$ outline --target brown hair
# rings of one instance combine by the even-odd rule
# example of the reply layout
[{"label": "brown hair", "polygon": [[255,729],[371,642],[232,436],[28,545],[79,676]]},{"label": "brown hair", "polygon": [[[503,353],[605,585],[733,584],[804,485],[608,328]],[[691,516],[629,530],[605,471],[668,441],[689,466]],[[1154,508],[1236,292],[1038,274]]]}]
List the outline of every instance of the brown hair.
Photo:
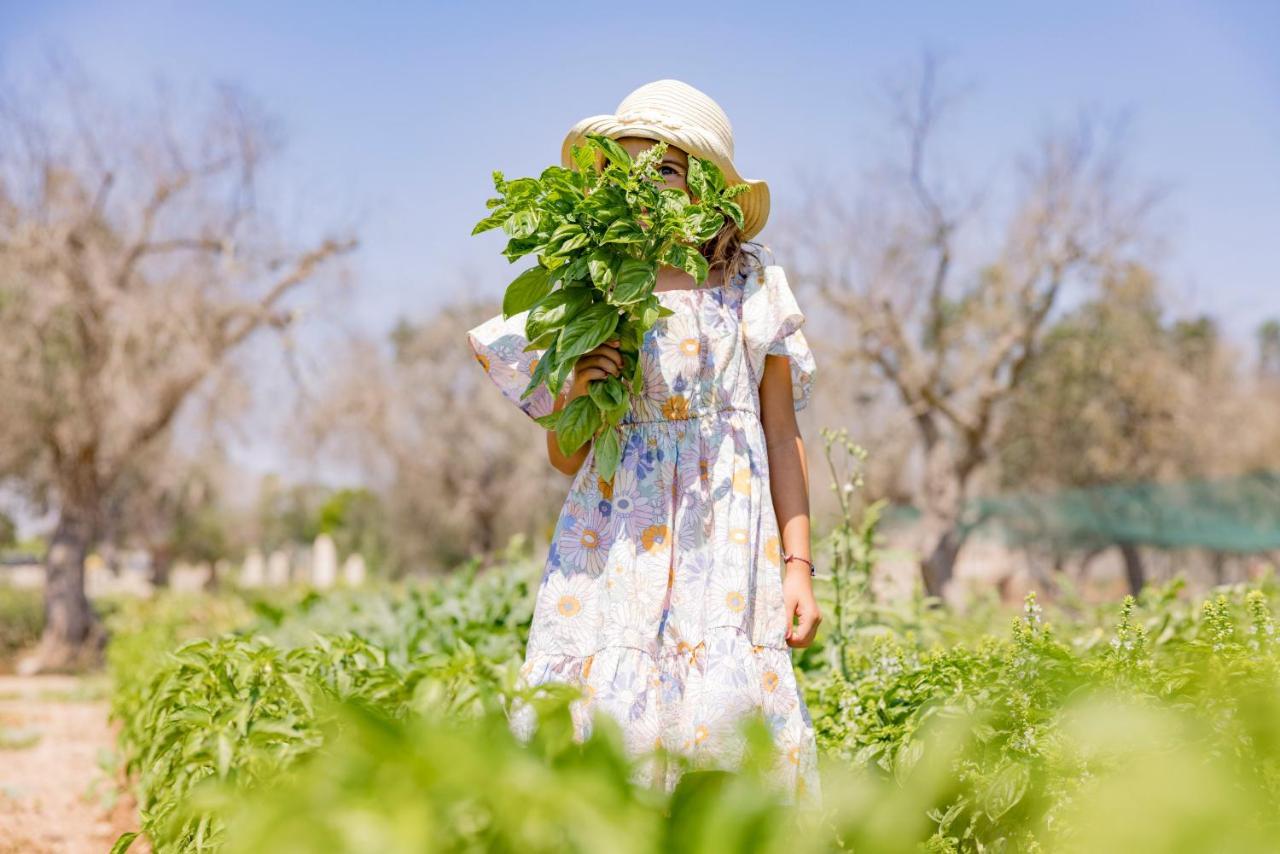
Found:
[{"label": "brown hair", "polygon": [[764,245],[751,241],[744,241],[742,232],[733,220],[728,217],[718,233],[699,247],[700,253],[708,261],[709,272],[717,267],[722,267],[722,282],[727,284],[749,269],[763,274],[764,264],[760,252]]}]

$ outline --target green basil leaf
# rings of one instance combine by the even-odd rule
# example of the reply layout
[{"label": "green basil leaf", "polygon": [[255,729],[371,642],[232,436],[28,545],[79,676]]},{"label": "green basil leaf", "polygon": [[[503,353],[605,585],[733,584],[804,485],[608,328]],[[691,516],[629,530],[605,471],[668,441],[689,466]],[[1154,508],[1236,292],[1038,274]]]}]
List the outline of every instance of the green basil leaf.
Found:
[{"label": "green basil leaf", "polygon": [[486,217],[478,222],[473,229],[471,233],[472,236],[492,229],[500,226],[506,221],[507,217],[505,212],[500,211],[497,213]]},{"label": "green basil leaf", "polygon": [[[555,362],[549,370],[547,381],[547,386],[553,396],[560,394],[565,382],[571,374],[576,360],[572,357],[563,357],[557,349],[555,356]],[[559,348],[559,340],[551,346]]]},{"label": "green basil leaf", "polygon": [[520,204],[531,201],[536,197],[540,189],[538,181],[532,178],[521,178],[506,183],[504,190],[510,204]]},{"label": "green basil leaf", "polygon": [[559,335],[558,350],[562,359],[574,359],[598,346],[610,337],[616,328],[619,320],[619,314],[615,307],[603,302],[597,302],[570,319]]},{"label": "green basil leaf", "polygon": [[503,307],[503,317],[507,318],[531,308],[546,297],[551,288],[550,271],[539,264],[520,273],[508,286],[504,294]]},{"label": "green basil leaf", "polygon": [[625,366],[625,360],[631,356],[631,351],[638,351],[642,345],[643,333],[637,320],[628,317],[619,327],[617,331]]},{"label": "green basil leaf", "polygon": [[645,231],[632,220],[625,218],[619,218],[611,223],[604,233],[601,242],[606,244],[613,243],[634,243],[643,242],[647,237]]},{"label": "green basil leaf", "polygon": [[592,133],[587,135],[588,140],[598,146],[603,154],[609,158],[613,163],[624,167],[630,167],[632,163],[632,158],[625,148],[609,137],[599,134]]},{"label": "green basil leaf", "polygon": [[563,410],[556,432],[557,443],[562,453],[567,456],[576,452],[595,432],[599,428],[602,414],[588,395],[582,395],[570,402]]},{"label": "green basil leaf", "polygon": [[571,252],[589,244],[591,240],[591,235],[585,232],[581,235],[577,236],[571,238],[560,247],[560,252]]},{"label": "green basil leaf", "polygon": [[536,417],[534,420],[549,430],[553,431],[557,429],[560,419],[565,409],[552,412],[545,415]]},{"label": "green basil leaf", "polygon": [[548,237],[544,254],[549,259],[559,254],[562,245],[571,238],[580,236],[583,232],[581,226],[573,222],[564,222],[555,228]]},{"label": "green basil leaf", "polygon": [[589,244],[592,236],[580,230],[578,232],[569,236],[557,244],[549,242],[548,247],[547,255],[552,257],[567,255]]},{"label": "green basil leaf", "polygon": [[707,159],[702,159],[702,166],[709,188],[714,192],[724,191],[725,187],[725,179],[721,170],[715,163]]},{"label": "green basil leaf", "polygon": [[703,210],[687,219],[690,229],[692,238],[701,244],[715,237],[723,226],[726,220],[725,216],[717,211]]},{"label": "green basil leaf", "polygon": [[657,262],[631,258],[626,258],[621,262],[616,273],[616,279],[612,299],[617,305],[628,305],[650,294],[657,277]]},{"label": "green basil leaf", "polygon": [[684,263],[685,256],[689,253],[690,249],[687,245],[678,243],[672,243],[663,250],[662,257],[662,263],[681,269]]},{"label": "green basil leaf", "polygon": [[542,244],[542,240],[536,236],[531,236],[520,238],[514,238],[508,241],[507,245],[502,254],[507,257],[509,261],[513,262],[535,250]]},{"label": "green basil leaf", "polygon": [[983,793],[984,811],[992,821],[996,821],[1018,803],[1025,795],[1030,779],[1028,768],[1019,762],[1003,767],[987,784]]},{"label": "green basil leaf", "polygon": [[583,229],[577,222],[563,222],[554,229],[548,238],[549,245],[558,243],[572,236],[582,233]]},{"label": "green basil leaf", "polygon": [[692,195],[700,199],[705,195],[708,187],[707,180],[703,167],[703,160],[695,156],[689,158],[686,183]]},{"label": "green basil leaf", "polygon": [[598,170],[598,157],[595,150],[589,145],[576,145],[571,145],[571,158],[579,169],[579,174],[585,176]]},{"label": "green basil leaf", "polygon": [[593,449],[595,464],[599,476],[607,481],[612,480],[620,460],[621,453],[620,432],[617,428],[606,425],[605,429],[596,439]]},{"label": "green basil leaf", "polygon": [[617,424],[629,410],[631,406],[631,395],[628,385],[623,377],[619,377],[618,380],[620,392],[620,402],[614,407],[605,411],[606,417],[610,423]]},{"label": "green basil leaf", "polygon": [[653,326],[660,315],[658,310],[662,307],[649,302],[639,311],[638,316],[643,326],[647,329]]},{"label": "green basil leaf", "polygon": [[709,270],[708,263],[702,254],[690,247],[679,244],[673,244],[667,254],[668,260],[664,262],[689,274],[700,284],[706,280]]},{"label": "green basil leaf", "polygon": [[541,335],[534,339],[530,340],[526,346],[522,348],[522,352],[536,351],[546,349],[558,338],[558,330],[548,330]]},{"label": "green basil leaf", "polygon": [[609,253],[602,250],[597,250],[588,257],[588,269],[591,280],[598,288],[605,290],[613,281],[618,259]]},{"label": "green basil leaf", "polygon": [[730,201],[722,201],[721,205],[740,229],[744,227],[744,215],[741,207],[737,203]]},{"label": "green basil leaf", "polygon": [[110,850],[109,854],[125,854],[139,835],[139,831],[129,831],[121,834],[115,841]]},{"label": "green basil leaf", "polygon": [[588,261],[587,256],[581,254],[576,257],[571,258],[563,273],[563,280],[567,283],[572,283],[589,280]]},{"label": "green basil leaf", "polygon": [[556,187],[562,189],[574,189],[571,181],[572,171],[561,166],[557,165],[552,165],[545,168],[540,175],[539,180],[544,186]]},{"label": "green basil leaf", "polygon": [[[609,426],[615,426],[620,423],[630,409],[630,401],[629,396],[624,402],[615,407],[603,411],[605,423]],[[627,386],[623,386],[624,390]]]},{"label": "green basil leaf", "polygon": [[603,225],[607,225],[619,217],[625,215],[629,212],[625,194],[622,188],[616,185],[606,184],[592,192],[581,204],[580,210]]},{"label": "green basil leaf", "polygon": [[558,333],[568,319],[580,313],[591,301],[590,289],[574,286],[561,288],[549,294],[531,310],[526,323],[526,337],[531,340],[538,339],[549,333]]},{"label": "green basil leaf", "polygon": [[666,216],[677,217],[682,215],[685,207],[689,204],[690,200],[685,192],[677,188],[666,188],[661,190],[659,194],[661,207]]},{"label": "green basil leaf", "polygon": [[689,256],[692,265],[685,267],[686,272],[693,276],[697,282],[702,283],[706,281],[709,273],[709,264],[705,257],[699,252],[693,251]]},{"label": "green basil leaf", "polygon": [[612,376],[604,380],[591,381],[588,385],[588,393],[600,409],[606,411],[617,408],[621,404],[626,402],[626,395],[620,379]]},{"label": "green basil leaf", "polygon": [[523,209],[511,215],[503,224],[504,231],[510,236],[517,239],[528,237],[536,232],[538,224],[538,215],[536,211],[531,209]]}]

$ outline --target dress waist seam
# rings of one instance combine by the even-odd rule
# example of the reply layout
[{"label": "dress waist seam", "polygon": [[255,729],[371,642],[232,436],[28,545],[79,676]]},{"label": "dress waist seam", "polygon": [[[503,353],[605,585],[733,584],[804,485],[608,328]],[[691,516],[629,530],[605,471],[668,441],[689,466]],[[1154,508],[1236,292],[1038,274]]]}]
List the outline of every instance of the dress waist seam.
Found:
[{"label": "dress waist seam", "polygon": [[660,424],[664,423],[679,424],[688,421],[701,419],[718,415],[722,413],[738,411],[756,414],[756,410],[744,407],[725,407],[725,408],[690,414],[682,418],[662,418],[639,420],[623,420],[617,425],[622,428],[629,425],[650,424]]}]

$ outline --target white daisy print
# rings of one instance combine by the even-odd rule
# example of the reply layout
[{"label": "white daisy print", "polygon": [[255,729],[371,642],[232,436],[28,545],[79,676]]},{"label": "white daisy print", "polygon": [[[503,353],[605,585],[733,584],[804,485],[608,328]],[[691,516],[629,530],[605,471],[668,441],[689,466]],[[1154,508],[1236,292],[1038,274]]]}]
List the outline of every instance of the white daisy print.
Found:
[{"label": "white daisy print", "polygon": [[659,356],[665,368],[688,378],[698,375],[700,366],[704,358],[704,345],[700,328],[685,315],[678,314],[670,317],[667,325],[658,341]]},{"label": "white daisy print", "polygon": [[615,473],[611,496],[612,514],[615,530],[633,540],[638,539],[642,531],[659,520],[661,516],[657,502],[641,488],[641,483],[634,469],[619,467]]},{"label": "white daisy print", "polygon": [[566,574],[557,572],[550,575],[539,595],[537,615],[538,628],[543,635],[543,645],[555,648],[567,648],[588,654],[593,651],[596,634],[599,630],[599,619],[597,603],[597,584],[594,579],[581,573]]},{"label": "white daisy print", "polygon": [[570,520],[561,526],[557,544],[559,556],[565,568],[595,576],[600,574],[606,566],[613,540],[613,529],[607,517],[596,507],[586,508],[576,507]]},{"label": "white daisy print", "polygon": [[657,634],[654,624],[654,614],[641,602],[632,600],[617,602],[611,607],[606,622],[604,640],[609,647],[622,647],[655,653]]},{"label": "white daisy print", "polygon": [[724,572],[714,576],[706,594],[707,628],[722,626],[743,626],[745,618],[750,614],[749,592],[744,577],[736,573]]}]

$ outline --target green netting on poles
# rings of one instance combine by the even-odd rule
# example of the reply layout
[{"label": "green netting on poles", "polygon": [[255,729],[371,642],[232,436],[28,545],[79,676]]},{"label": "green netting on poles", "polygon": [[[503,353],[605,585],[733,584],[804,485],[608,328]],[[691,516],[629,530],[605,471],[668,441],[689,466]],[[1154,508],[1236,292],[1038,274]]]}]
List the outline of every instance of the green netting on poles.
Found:
[{"label": "green netting on poles", "polygon": [[975,500],[965,509],[966,529],[995,535],[1012,545],[1036,545],[1070,549],[1092,548],[1127,543],[1165,548],[1197,547],[1230,552],[1259,552],[1280,548],[1280,472],[1261,472],[1233,478],[1192,480],[1176,483],[1143,483],[1065,490],[1050,494],[1010,494]]}]

